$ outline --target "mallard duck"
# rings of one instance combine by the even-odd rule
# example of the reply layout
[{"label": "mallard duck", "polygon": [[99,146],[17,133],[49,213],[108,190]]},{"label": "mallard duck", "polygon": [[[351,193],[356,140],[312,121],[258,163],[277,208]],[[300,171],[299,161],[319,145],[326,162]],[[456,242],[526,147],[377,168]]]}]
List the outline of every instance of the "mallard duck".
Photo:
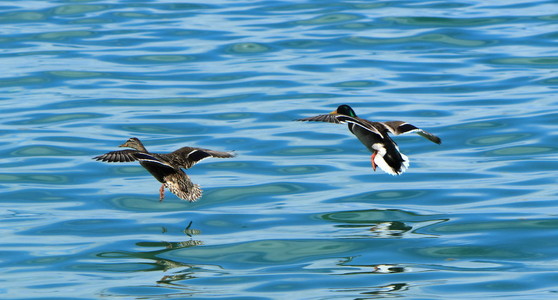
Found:
[{"label": "mallard duck", "polygon": [[134,150],[130,149],[110,152],[93,158],[98,161],[109,162],[130,162],[137,161],[160,182],[162,183],[160,190],[160,201],[164,200],[164,189],[167,188],[174,194],[180,198],[192,202],[201,197],[202,193],[200,186],[192,183],[189,177],[181,168],[188,169],[200,161],[208,157],[225,158],[235,157],[234,153],[217,151],[206,149],[190,147],[183,147],[173,152],[166,154],[150,153],[138,138],[133,137],[129,139],[123,144],[118,147],[134,148]]},{"label": "mallard duck", "polygon": [[405,171],[409,165],[409,161],[408,157],[401,153],[397,145],[388,134],[389,133],[396,135],[412,132],[414,132],[437,144],[441,144],[441,139],[434,135],[405,122],[401,121],[375,122],[370,121],[358,117],[352,108],[348,105],[340,105],[336,110],[327,114],[296,120],[299,121],[316,121],[340,124],[347,123],[349,129],[372,154],[371,157],[371,162],[374,172],[377,166],[387,173],[393,175],[399,175]]}]

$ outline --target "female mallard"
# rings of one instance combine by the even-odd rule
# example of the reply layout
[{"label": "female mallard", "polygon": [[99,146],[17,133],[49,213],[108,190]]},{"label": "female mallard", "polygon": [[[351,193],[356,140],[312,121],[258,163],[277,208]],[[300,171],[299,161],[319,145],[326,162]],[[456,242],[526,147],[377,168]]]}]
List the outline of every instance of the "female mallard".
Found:
[{"label": "female mallard", "polygon": [[188,176],[181,168],[188,169],[203,159],[208,157],[225,158],[233,157],[234,153],[215,151],[206,149],[190,147],[184,147],[167,154],[149,153],[138,138],[133,137],[120,146],[135,149],[130,151],[130,149],[110,152],[93,158],[98,161],[109,162],[128,162],[137,161],[159,181],[163,184],[160,189],[160,201],[164,200],[164,187],[168,188],[171,192],[180,198],[192,202],[201,197],[202,191],[199,185],[193,184]]},{"label": "female mallard", "polygon": [[358,117],[352,108],[348,105],[340,105],[337,109],[329,114],[300,119],[296,121],[319,121],[340,124],[347,123],[350,131],[372,152],[371,161],[372,166],[375,172],[377,166],[387,173],[393,175],[398,175],[404,172],[409,166],[409,159],[403,154],[401,154],[397,145],[390,137],[388,133],[397,135],[411,132],[415,132],[420,135],[437,144],[441,144],[441,139],[434,135],[402,121],[372,122]]}]

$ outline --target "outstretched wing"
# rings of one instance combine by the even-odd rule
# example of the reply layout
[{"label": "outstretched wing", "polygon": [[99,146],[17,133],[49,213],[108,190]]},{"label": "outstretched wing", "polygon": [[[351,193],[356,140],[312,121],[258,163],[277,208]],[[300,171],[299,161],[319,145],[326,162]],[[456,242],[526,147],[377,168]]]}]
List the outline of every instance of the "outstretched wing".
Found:
[{"label": "outstretched wing", "polygon": [[438,137],[411,124],[401,121],[390,121],[386,122],[381,122],[382,125],[393,134],[398,135],[407,133],[414,132],[423,137],[437,144],[441,144],[441,139]]},{"label": "outstretched wing", "polygon": [[222,158],[230,158],[235,156],[235,154],[231,152],[227,152],[217,151],[207,149],[191,147],[183,147],[171,153],[167,154],[160,154],[161,157],[172,165],[178,167],[186,169],[190,168],[198,162],[204,159],[209,157]]},{"label": "outstretched wing", "polygon": [[172,169],[174,169],[173,165],[162,157],[163,155],[164,154],[148,153],[142,152],[138,152],[134,154],[134,156],[142,165],[147,166],[153,166],[166,167]]},{"label": "outstretched wing", "polygon": [[156,166],[169,168],[174,169],[169,163],[163,160],[156,154],[146,153],[135,150],[123,150],[119,151],[114,151],[92,158],[98,161],[109,162],[109,163],[116,162],[128,162],[139,161],[142,165],[147,166],[151,166],[156,167]]},{"label": "outstretched wing", "polygon": [[301,119],[297,119],[296,121],[308,121],[325,122],[339,124],[343,123],[337,119],[337,116],[342,116],[338,114],[323,114],[325,115],[320,115],[312,117],[305,118]]},{"label": "outstretched wing", "polygon": [[379,123],[369,121],[361,118],[348,116],[349,115],[337,114],[333,113],[331,114],[327,114],[295,120],[298,121],[310,121],[325,122],[339,124],[349,123],[360,127],[368,131],[372,134],[376,135],[383,140],[384,137],[380,130],[378,130],[377,125]]},{"label": "outstretched wing", "polygon": [[372,122],[361,118],[348,116],[346,115],[335,115],[338,120],[342,123],[347,123],[355,125],[361,127],[361,128],[366,130],[370,133],[378,136],[379,138],[384,139],[383,129],[379,123],[377,122]]},{"label": "outstretched wing", "polygon": [[95,160],[105,162],[132,162],[137,160],[135,156],[136,153],[140,153],[136,150],[120,150],[122,151],[117,151],[109,152],[105,154],[98,156],[94,157]]}]

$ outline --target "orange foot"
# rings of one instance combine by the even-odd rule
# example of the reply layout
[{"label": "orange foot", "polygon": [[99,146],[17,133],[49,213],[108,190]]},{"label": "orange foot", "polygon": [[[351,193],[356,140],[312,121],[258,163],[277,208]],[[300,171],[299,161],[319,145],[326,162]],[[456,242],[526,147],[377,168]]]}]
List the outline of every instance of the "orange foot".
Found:
[{"label": "orange foot", "polygon": [[164,184],[162,184],[160,190],[159,189],[160,195],[160,202],[162,202],[165,196],[164,193],[165,192],[164,188]]},{"label": "orange foot", "polygon": [[377,166],[374,161],[375,158],[377,154],[377,152],[374,152],[371,156],[371,162],[373,170],[376,171]]}]

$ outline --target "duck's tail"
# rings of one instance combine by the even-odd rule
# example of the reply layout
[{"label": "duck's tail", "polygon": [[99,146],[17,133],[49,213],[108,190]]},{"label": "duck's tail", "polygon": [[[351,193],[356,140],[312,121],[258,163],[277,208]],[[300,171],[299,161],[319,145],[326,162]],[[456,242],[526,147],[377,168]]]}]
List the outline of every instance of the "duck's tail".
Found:
[{"label": "duck's tail", "polygon": [[391,175],[399,175],[403,173],[409,166],[409,161],[408,157],[401,153],[398,153],[397,158],[394,157],[388,154],[383,154],[379,153],[375,156],[374,161],[377,166],[385,172]]},{"label": "duck's tail", "polygon": [[174,194],[182,200],[186,200],[190,202],[194,202],[202,196],[202,190],[199,185],[193,183],[185,173],[182,172],[169,175],[165,177],[165,186]]}]

